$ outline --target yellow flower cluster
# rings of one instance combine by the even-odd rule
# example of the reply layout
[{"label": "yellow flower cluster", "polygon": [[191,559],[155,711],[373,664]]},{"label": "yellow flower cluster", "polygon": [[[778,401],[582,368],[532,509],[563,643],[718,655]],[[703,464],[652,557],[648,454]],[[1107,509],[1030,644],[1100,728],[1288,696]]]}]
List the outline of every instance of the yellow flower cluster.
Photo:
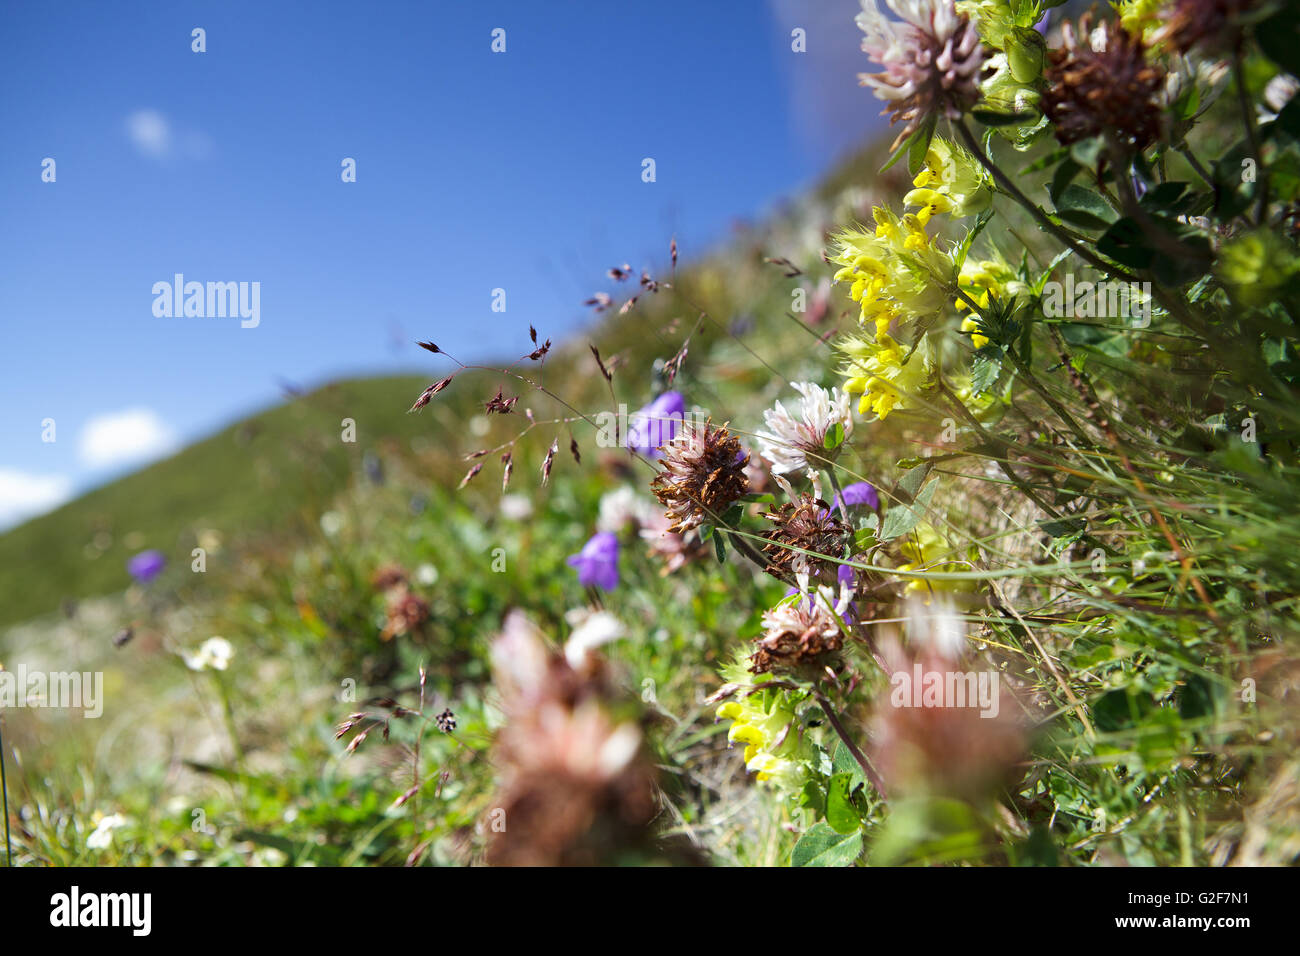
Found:
[{"label": "yellow flower cluster", "polygon": [[859,228],[844,231],[836,237],[837,248],[830,261],[841,266],[834,276],[835,282],[850,282],[850,297],[860,305],[860,324],[874,328],[877,334],[888,334],[897,324],[938,314],[947,303],[942,284],[954,270],[952,259],[925,230],[924,224],[917,216],[909,214],[901,218],[882,206],[872,210],[876,223],[874,231]]},{"label": "yellow flower cluster", "polygon": [[875,340],[850,335],[840,341],[837,346],[847,360],[842,372],[846,375],[845,391],[852,395],[861,395],[858,406],[859,415],[873,412],[882,420],[897,407],[909,408],[908,399],[926,386],[935,359],[928,342],[923,338],[909,359],[907,349],[885,333],[878,333]]},{"label": "yellow flower cluster", "polygon": [[[1025,285],[1017,279],[1014,270],[1007,264],[999,260],[972,261],[968,259],[963,265],[959,278],[959,288],[983,310],[989,308],[991,297],[1004,301],[1026,290]],[[974,332],[979,326],[974,316],[968,315],[963,320],[961,327],[962,332]],[[972,334],[971,339],[973,346],[978,349],[988,344],[987,336]],[[955,305],[959,311],[969,310],[969,304],[959,297]]]},{"label": "yellow flower cluster", "polygon": [[[795,724],[795,716],[779,693],[758,691],[739,698],[726,701],[716,711],[717,718],[733,721],[727,735],[730,742],[743,744],[746,769],[757,774],[757,779],[786,790],[797,790],[802,786],[806,775],[802,755],[802,739]],[[742,661],[722,669],[724,678],[739,683],[752,686],[753,678]]]},{"label": "yellow flower cluster", "polygon": [[907,207],[919,206],[917,218],[923,226],[936,214],[947,214],[956,219],[979,213],[988,208],[992,199],[992,177],[968,151],[936,136],[928,149],[921,169],[913,181],[914,188],[903,198]]}]

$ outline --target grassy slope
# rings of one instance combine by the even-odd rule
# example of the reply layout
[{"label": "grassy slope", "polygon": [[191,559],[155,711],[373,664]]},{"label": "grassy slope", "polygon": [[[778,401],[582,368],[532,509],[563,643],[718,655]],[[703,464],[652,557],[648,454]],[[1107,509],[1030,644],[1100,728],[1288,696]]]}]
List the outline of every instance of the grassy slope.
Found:
[{"label": "grassy slope", "polygon": [[[215,529],[232,545],[251,537],[292,530],[327,504],[343,485],[359,457],[385,439],[409,440],[427,431],[427,423],[405,415],[393,395],[417,394],[425,380],[399,377],[347,381],[325,387],[237,423],[167,459],[118,480],[0,536],[0,566],[9,570],[0,580],[0,624],[14,623],[57,608],[61,601],[118,591],[130,583],[124,565],[130,555],[147,547],[163,550],[174,569],[187,568],[199,531]],[[357,422],[357,443],[342,443],[340,423],[347,416]]]}]

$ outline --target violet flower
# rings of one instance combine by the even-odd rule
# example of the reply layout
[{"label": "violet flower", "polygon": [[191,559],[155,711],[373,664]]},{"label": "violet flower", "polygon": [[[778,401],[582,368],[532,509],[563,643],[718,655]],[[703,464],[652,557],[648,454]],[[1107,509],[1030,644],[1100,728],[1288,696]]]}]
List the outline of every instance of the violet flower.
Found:
[{"label": "violet flower", "polygon": [[153,580],[164,568],[166,564],[166,559],[160,551],[151,549],[136,554],[127,561],[126,568],[133,579],[141,584],[146,584]]},{"label": "violet flower", "polygon": [[587,541],[580,552],[567,558],[567,564],[578,569],[579,583],[584,586],[594,586],[611,591],[617,587],[619,582],[618,566],[619,546],[617,535],[612,532],[598,532]]},{"label": "violet flower", "polygon": [[651,458],[660,457],[658,449],[674,438],[683,421],[685,402],[680,392],[668,391],[660,395],[639,411],[630,416],[626,443],[627,447]]},{"label": "violet flower", "polygon": [[875,510],[879,507],[878,493],[872,485],[866,482],[856,482],[845,487],[840,495],[835,496],[837,507],[841,500],[847,506],[866,505]]}]

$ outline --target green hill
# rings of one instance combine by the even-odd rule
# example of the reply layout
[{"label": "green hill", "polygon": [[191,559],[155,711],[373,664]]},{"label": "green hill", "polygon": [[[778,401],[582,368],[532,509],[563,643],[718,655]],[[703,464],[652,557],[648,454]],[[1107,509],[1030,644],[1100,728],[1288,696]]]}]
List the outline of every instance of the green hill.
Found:
[{"label": "green hill", "polygon": [[[130,582],[124,563],[134,552],[155,547],[166,554],[172,571],[188,567],[201,533],[215,532],[227,547],[265,535],[290,534],[314,517],[359,469],[364,454],[385,442],[408,442],[429,432],[429,419],[406,415],[394,396],[415,395],[429,382],[418,378],[388,377],[340,382],[326,386],[238,422],[168,458],[108,484],[0,536],[0,566],[10,570],[0,581],[0,624],[10,624],[58,608],[62,602],[120,590]],[[356,442],[343,442],[341,422],[348,417],[356,422]],[[425,414],[441,414],[440,407]]]}]

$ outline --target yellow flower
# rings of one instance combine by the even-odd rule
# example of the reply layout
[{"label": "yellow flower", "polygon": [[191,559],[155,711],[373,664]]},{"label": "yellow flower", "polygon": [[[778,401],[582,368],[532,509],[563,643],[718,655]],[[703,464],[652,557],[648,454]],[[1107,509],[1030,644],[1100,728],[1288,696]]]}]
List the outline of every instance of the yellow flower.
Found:
[{"label": "yellow flower", "polygon": [[[958,280],[960,289],[982,309],[988,309],[993,298],[1004,302],[1027,290],[1027,286],[1017,278],[1011,266],[999,259],[994,259],[978,261],[967,259],[962,268]],[[979,326],[974,315],[967,315],[961,325],[962,332],[974,332]],[[978,349],[988,344],[987,336],[972,334],[971,340],[974,347]],[[959,311],[970,310],[970,305],[960,296],[955,303]]]},{"label": "yellow flower", "polygon": [[[804,744],[795,722],[795,715],[780,692],[758,690],[726,701],[717,708],[716,718],[733,721],[727,735],[730,742],[744,745],[743,755],[747,770],[756,774],[758,780],[786,790],[798,790],[803,784],[806,774]],[[724,678],[749,690],[757,685],[743,662],[736,662],[722,669]]]},{"label": "yellow flower", "polygon": [[842,371],[846,378],[844,388],[847,393],[861,395],[858,407],[859,415],[873,412],[882,420],[894,409],[913,407],[910,400],[927,385],[933,362],[933,355],[927,341],[923,339],[910,357],[906,348],[887,335],[879,332],[875,341],[855,336],[848,336],[840,341],[837,348],[848,359]]},{"label": "yellow flower", "polygon": [[992,198],[992,177],[971,153],[963,148],[936,136],[932,140],[921,169],[913,181],[914,188],[903,198],[906,206],[920,206],[916,218],[923,227],[934,214],[949,214],[955,219],[979,213],[988,208]]},{"label": "yellow flower", "polygon": [[[927,522],[921,522],[898,548],[907,562],[898,566],[899,571],[956,572],[969,570],[969,565],[963,561],[950,560],[957,556],[956,550],[946,536]],[[927,595],[935,591],[958,592],[972,590],[973,582],[948,580],[926,580],[913,578],[905,585],[905,594]]]},{"label": "yellow flower", "polygon": [[946,307],[945,283],[951,282],[955,268],[951,255],[940,246],[937,240],[926,233],[924,222],[917,216],[909,214],[901,218],[881,206],[873,210],[876,225],[874,231],[859,227],[847,230],[834,237],[836,247],[829,261],[840,266],[834,277],[835,282],[850,282],[850,297],[860,305],[860,323],[865,327],[874,327],[877,334],[889,334],[896,323],[938,315]]}]

